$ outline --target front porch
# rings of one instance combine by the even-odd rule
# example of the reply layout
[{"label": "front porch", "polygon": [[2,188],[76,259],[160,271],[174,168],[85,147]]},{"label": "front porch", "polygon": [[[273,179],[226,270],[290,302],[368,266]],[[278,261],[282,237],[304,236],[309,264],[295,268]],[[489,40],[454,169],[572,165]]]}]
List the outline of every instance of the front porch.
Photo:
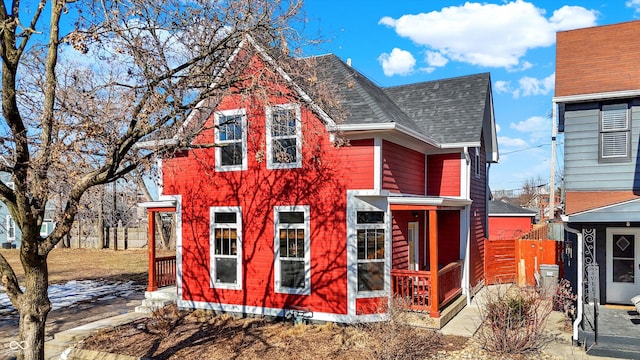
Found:
[{"label": "front porch", "polygon": [[[633,306],[599,305],[596,311],[591,304],[585,307],[584,321],[578,335],[580,344],[585,348],[588,355],[632,359],[640,359],[640,315]],[[597,312],[597,317],[593,316]]]}]

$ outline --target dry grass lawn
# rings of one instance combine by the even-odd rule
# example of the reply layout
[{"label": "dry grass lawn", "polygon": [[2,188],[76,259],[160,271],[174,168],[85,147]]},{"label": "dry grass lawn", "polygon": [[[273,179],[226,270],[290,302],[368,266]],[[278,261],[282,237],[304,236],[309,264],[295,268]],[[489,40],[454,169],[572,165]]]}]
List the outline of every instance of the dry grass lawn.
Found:
[{"label": "dry grass lawn", "polygon": [[[50,283],[60,283],[72,280],[105,279],[123,281],[132,280],[137,283],[142,284],[146,283],[148,256],[146,249],[136,250],[84,249],[55,249],[48,255],[49,279]],[[24,272],[20,263],[19,249],[1,249],[0,252],[8,261],[22,282]],[[175,255],[175,251],[170,252],[159,252],[156,256]]]}]

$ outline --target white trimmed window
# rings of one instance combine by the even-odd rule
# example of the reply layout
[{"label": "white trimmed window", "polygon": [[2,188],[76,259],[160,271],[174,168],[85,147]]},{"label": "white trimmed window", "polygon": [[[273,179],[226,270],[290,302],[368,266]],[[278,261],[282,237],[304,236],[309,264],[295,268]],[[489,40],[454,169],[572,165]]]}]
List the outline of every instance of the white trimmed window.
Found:
[{"label": "white trimmed window", "polygon": [[357,286],[358,292],[365,292],[380,291],[384,290],[385,240],[385,213],[382,211],[357,211],[356,227],[357,241]]},{"label": "white trimmed window", "polygon": [[246,113],[244,109],[238,109],[236,110],[228,110],[215,113],[215,128],[214,130],[216,147],[215,162],[216,171],[234,171],[247,169],[247,128]]},{"label": "white trimmed window", "polygon": [[302,144],[301,111],[300,106],[295,104],[287,104],[268,107],[266,113],[267,169],[298,168],[302,166]]},{"label": "white trimmed window", "polygon": [[239,290],[242,288],[242,218],[241,207],[210,207],[210,231],[211,287],[216,288],[223,288]]},{"label": "white trimmed window", "polygon": [[274,221],[275,277],[275,291],[280,293],[299,294],[307,295],[311,293],[310,276],[310,235],[309,206],[285,206],[274,208]]},{"label": "white trimmed window", "polygon": [[631,129],[628,106],[625,102],[621,104],[602,105],[600,124],[600,161],[625,161],[630,160],[631,144]]},{"label": "white trimmed window", "polygon": [[16,225],[14,220],[11,215],[7,215],[6,218],[6,227],[7,241],[11,242],[15,241],[16,237]]},{"label": "white trimmed window", "polygon": [[480,161],[481,163],[480,148],[475,146],[474,151],[475,152],[474,157],[473,168],[474,174],[476,177],[480,177]]},{"label": "white trimmed window", "polygon": [[49,235],[53,230],[54,224],[52,220],[44,220],[41,225],[40,232],[40,236],[45,237]]}]

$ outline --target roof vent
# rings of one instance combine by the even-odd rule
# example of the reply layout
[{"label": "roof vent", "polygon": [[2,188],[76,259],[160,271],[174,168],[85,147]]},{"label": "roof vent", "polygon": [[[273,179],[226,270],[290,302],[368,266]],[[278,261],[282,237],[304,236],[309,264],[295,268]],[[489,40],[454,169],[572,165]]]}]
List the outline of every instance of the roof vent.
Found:
[{"label": "roof vent", "polygon": [[347,60],[347,64],[350,68],[351,66],[351,62],[352,64],[351,58],[348,58]]}]

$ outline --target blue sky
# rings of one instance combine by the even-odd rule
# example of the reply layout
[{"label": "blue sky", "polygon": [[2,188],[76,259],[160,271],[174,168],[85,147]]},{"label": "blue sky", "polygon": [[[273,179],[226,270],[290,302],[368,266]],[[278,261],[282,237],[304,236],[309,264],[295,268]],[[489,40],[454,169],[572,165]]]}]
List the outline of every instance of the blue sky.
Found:
[{"label": "blue sky", "polygon": [[[391,86],[467,75],[484,72],[491,72],[500,155],[500,162],[491,166],[490,185],[492,190],[519,190],[526,179],[541,178],[546,184],[550,176],[551,140],[551,115],[555,70],[555,35],[557,31],[636,20],[640,18],[640,0],[599,2],[593,1],[503,1],[468,2],[422,0],[370,1],[344,0],[305,0],[309,36],[317,36],[317,30],[326,41],[315,53],[333,53],[344,60],[351,59],[353,67],[381,86]],[[559,135],[556,161],[561,167],[563,160],[562,139]]]}]

